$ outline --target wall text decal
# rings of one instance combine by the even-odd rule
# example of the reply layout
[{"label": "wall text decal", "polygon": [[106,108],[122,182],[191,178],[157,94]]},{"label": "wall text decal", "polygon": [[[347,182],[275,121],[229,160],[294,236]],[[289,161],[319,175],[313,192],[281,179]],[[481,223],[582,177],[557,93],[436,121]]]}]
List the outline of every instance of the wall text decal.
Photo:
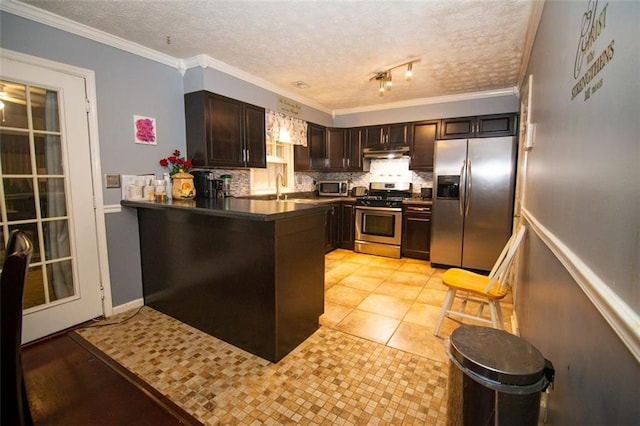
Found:
[{"label": "wall text decal", "polygon": [[[606,15],[608,2],[598,14],[598,0],[589,0],[587,8],[582,17],[581,31],[574,64],[573,77],[577,82],[573,87],[571,93],[571,100],[574,100],[580,93],[584,91],[584,101],[588,100],[592,94],[602,87],[603,83],[602,78],[594,82],[594,79],[614,57],[614,51],[615,41],[611,40],[605,49],[596,57],[594,49],[594,44],[606,27]],[[582,75],[581,73],[586,58],[586,65],[590,65]]]},{"label": "wall text decal", "polygon": [[277,111],[286,114],[290,116],[297,117],[301,114],[302,108],[301,104],[287,98],[279,96],[277,101],[278,103]]}]

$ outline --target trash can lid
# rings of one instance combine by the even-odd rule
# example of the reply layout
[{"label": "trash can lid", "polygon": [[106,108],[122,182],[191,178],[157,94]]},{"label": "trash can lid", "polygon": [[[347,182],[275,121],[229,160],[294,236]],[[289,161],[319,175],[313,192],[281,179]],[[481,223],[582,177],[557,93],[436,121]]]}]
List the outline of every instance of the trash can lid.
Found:
[{"label": "trash can lid", "polygon": [[450,337],[450,354],[459,364],[480,376],[489,380],[509,385],[532,385],[540,381],[544,374],[545,360],[541,353],[533,346],[523,339],[505,331],[486,327],[466,325],[462,326],[453,331]]}]

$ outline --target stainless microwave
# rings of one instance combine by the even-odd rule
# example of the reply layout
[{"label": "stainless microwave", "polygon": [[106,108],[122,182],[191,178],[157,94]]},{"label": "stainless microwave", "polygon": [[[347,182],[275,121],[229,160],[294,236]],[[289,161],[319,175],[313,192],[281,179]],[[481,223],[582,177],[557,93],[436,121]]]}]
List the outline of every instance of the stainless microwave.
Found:
[{"label": "stainless microwave", "polygon": [[326,180],[324,181],[318,181],[316,187],[318,191],[318,196],[345,196],[345,197],[349,195],[349,186],[348,181],[342,181],[336,180],[330,181]]}]

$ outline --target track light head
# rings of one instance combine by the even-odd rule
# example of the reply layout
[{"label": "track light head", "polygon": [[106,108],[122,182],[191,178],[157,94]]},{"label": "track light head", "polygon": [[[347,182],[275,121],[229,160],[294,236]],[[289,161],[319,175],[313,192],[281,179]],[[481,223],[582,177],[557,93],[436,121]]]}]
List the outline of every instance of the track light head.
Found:
[{"label": "track light head", "polygon": [[412,62],[409,62],[407,65],[407,70],[405,76],[406,80],[411,80],[413,76],[412,67]]}]

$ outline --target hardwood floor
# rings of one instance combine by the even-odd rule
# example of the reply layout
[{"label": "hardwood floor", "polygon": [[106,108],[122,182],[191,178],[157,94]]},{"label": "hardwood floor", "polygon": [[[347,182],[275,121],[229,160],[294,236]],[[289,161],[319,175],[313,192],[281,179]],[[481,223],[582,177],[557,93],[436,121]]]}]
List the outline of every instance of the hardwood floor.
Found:
[{"label": "hardwood floor", "polygon": [[137,380],[107,357],[93,351],[91,345],[71,331],[48,338],[23,348],[23,366],[27,390],[33,418],[35,425],[164,425],[201,424],[170,401],[151,389],[146,389],[144,383],[137,383]]}]

